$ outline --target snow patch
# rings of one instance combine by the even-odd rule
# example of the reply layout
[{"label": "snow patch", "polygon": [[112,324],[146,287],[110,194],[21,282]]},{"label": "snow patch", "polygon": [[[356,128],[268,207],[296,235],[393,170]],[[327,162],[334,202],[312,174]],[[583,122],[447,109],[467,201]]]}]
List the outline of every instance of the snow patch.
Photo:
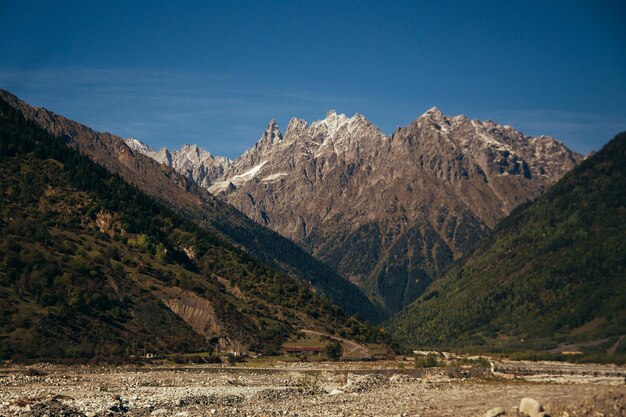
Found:
[{"label": "snow patch", "polygon": [[223,191],[229,187],[230,181],[226,180],[227,181],[222,181],[214,183],[214,184],[206,189],[212,194],[217,194]]},{"label": "snow patch", "polygon": [[224,191],[232,182],[236,187],[254,178],[258,174],[261,169],[268,161],[264,161],[257,165],[256,165],[247,171],[241,174],[236,175],[223,181],[217,182],[207,189],[213,194],[215,194]]},{"label": "snow patch", "polygon": [[268,176],[262,179],[261,181],[264,182],[270,182],[278,180],[288,175],[286,172],[280,172]]},{"label": "snow patch", "polygon": [[127,146],[144,154],[149,154],[147,153],[155,152],[151,147],[146,144],[135,138],[130,137],[130,138],[123,139]]},{"label": "snow patch", "polygon": [[478,133],[480,139],[489,147],[493,148],[498,151],[508,151],[512,156],[514,153],[510,147],[506,144],[498,141],[491,137],[481,132]]},{"label": "snow patch", "polygon": [[259,164],[253,167],[247,171],[241,174],[234,176],[229,181],[235,183],[239,182],[244,182],[248,181],[256,176],[256,175],[267,162],[268,161],[264,161]]}]

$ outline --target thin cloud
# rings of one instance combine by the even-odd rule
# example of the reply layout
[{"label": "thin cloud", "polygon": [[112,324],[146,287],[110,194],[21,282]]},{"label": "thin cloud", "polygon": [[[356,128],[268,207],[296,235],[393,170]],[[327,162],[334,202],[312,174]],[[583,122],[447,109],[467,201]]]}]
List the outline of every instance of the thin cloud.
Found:
[{"label": "thin cloud", "polygon": [[[183,71],[116,68],[69,68],[43,68],[26,70],[6,69],[0,70],[0,85],[32,104],[46,107],[98,130],[106,130],[124,137],[137,137],[155,147],[177,147],[185,143],[196,143],[215,154],[222,154],[234,158],[257,141],[269,120],[275,118],[284,129],[290,117],[299,117],[311,122],[323,117],[330,108],[349,114],[362,113],[387,133],[391,133],[396,127],[409,123],[432,105],[440,105],[445,112],[447,103],[425,103],[424,99],[414,102],[389,98],[383,101],[370,98],[335,94],[320,90],[297,88],[287,85],[276,86],[268,80],[249,78],[238,78],[229,75]],[[547,134],[561,140],[575,150],[585,153],[598,148],[619,131],[626,130],[626,119],[602,114],[572,112],[549,110],[502,109],[486,113],[467,115],[511,125],[529,135]]]},{"label": "thin cloud", "polygon": [[254,144],[271,118],[286,119],[298,113],[312,114],[325,102],[329,108],[334,104],[355,102],[351,98],[286,87],[279,89],[252,79],[236,79],[228,75],[182,71],[115,68],[89,68],[69,67],[22,70],[0,69],[0,85],[33,104],[43,106],[100,130],[106,130],[124,137],[130,136],[137,137],[156,147],[176,147],[184,143],[197,143],[206,147],[212,152],[233,157]]}]

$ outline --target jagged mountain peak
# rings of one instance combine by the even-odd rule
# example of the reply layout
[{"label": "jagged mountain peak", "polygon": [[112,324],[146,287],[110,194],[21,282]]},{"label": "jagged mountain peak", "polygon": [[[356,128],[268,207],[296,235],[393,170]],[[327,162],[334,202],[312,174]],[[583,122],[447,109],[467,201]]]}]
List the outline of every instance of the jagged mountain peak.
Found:
[{"label": "jagged mountain peak", "polygon": [[362,115],[357,113],[350,117],[344,114],[338,114],[335,110],[331,110],[327,114],[325,119],[319,120],[310,124],[309,131],[311,136],[320,138],[322,143],[356,139],[359,140],[367,137],[384,138],[384,134],[375,125]]},{"label": "jagged mountain peak", "polygon": [[447,116],[437,107],[433,107],[404,128],[397,130],[392,141],[360,113],[350,117],[331,109],[324,119],[310,123],[296,118],[291,119],[282,144],[262,149],[253,148],[234,162],[220,179],[209,190],[232,204],[258,222],[309,248],[313,254],[334,266],[349,280],[362,283],[373,296],[392,310],[399,308],[420,294],[429,281],[474,243],[516,206],[539,195],[580,160],[580,156],[550,138],[531,139],[511,127],[468,119],[465,115]]},{"label": "jagged mountain peak", "polygon": [[327,112],[325,119],[320,120],[313,123],[335,123],[340,124],[360,122],[364,122],[371,123],[366,117],[359,113],[355,113],[353,116],[349,117],[343,113],[339,113],[335,110],[331,110]]},{"label": "jagged mountain peak", "polygon": [[221,175],[201,184],[258,222],[305,246],[316,256],[332,265],[351,281],[361,283],[374,298],[392,310],[400,308],[421,293],[430,280],[470,247],[503,217],[520,204],[539,195],[579,161],[582,157],[548,136],[529,137],[509,126],[489,121],[473,120],[464,115],[447,116],[437,107],[432,107],[405,127],[397,130],[390,140],[364,116],[358,113],[350,117],[331,109],[323,119],[309,123],[296,117],[290,120],[283,138],[274,119],[270,122],[256,145],[226,167]]},{"label": "jagged mountain peak", "polygon": [[[476,157],[480,149],[489,149],[494,152],[506,152],[508,156],[517,154],[521,159],[528,159],[531,152],[536,157],[562,155],[566,154],[570,156],[570,161],[580,159],[578,154],[569,150],[559,141],[549,136],[543,135],[533,137],[526,135],[509,125],[503,124],[490,120],[471,119],[464,115],[447,116],[437,107],[432,107],[411,123],[408,127],[415,132],[419,132],[422,137],[430,137],[430,143],[451,143]],[[568,165],[566,169],[562,170],[558,176],[562,174],[572,166]],[[432,136],[426,132],[434,132]],[[402,131],[401,127],[395,134]],[[422,144],[429,141],[422,140]]]},{"label": "jagged mountain peak", "polygon": [[200,185],[207,187],[224,174],[224,170],[233,162],[229,159],[221,156],[214,156],[209,152],[196,144],[184,144],[179,150],[171,151],[164,146],[160,151],[156,151],[146,144],[134,138],[128,138],[123,140],[128,147],[157,161],[158,162],[174,169]]},{"label": "jagged mountain peak", "polygon": [[444,123],[450,123],[449,119],[438,107],[434,106],[422,114],[415,122],[423,122],[428,121],[435,125],[440,125]]},{"label": "jagged mountain peak", "polygon": [[290,119],[285,135],[285,137],[292,136],[295,132],[300,132],[308,128],[308,124],[305,120],[294,117]]},{"label": "jagged mountain peak", "polygon": [[132,144],[133,146],[140,147],[144,147],[149,148],[149,146],[143,142],[135,138],[129,137],[130,138],[126,138],[125,141],[127,144],[128,145]]},{"label": "jagged mountain peak", "polygon": [[216,160],[211,153],[202,148],[195,144],[184,144],[179,150],[174,152],[174,157],[178,158],[187,159],[189,162],[199,164],[208,163],[212,163]]},{"label": "jagged mountain peak", "polygon": [[147,156],[155,160],[160,163],[170,166],[171,155],[168,149],[164,147],[158,151],[154,149],[147,144],[136,138],[129,137],[123,140],[126,145],[131,149],[139,153]]},{"label": "jagged mountain peak", "polygon": [[440,116],[444,116],[444,115],[440,109],[436,106],[433,106],[425,112],[424,112],[422,116],[429,115]]},{"label": "jagged mountain peak", "polygon": [[438,107],[434,106],[425,112],[412,122],[409,126],[418,129],[433,129],[444,133],[448,132],[454,121],[454,117],[447,117]]},{"label": "jagged mountain peak", "polygon": [[268,124],[260,139],[257,143],[257,147],[264,143],[269,143],[271,144],[282,141],[283,135],[276,120],[273,118]]}]

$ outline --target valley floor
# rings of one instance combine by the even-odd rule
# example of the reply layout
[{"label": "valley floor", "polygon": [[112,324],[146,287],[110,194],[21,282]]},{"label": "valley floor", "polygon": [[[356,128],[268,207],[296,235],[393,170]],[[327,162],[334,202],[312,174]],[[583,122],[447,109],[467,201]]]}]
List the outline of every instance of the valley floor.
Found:
[{"label": "valley floor", "polygon": [[[216,366],[61,366],[41,364],[27,367],[14,365],[0,368],[0,416],[100,416],[111,415],[144,416],[420,416],[482,416],[493,407],[503,407],[507,416],[518,415],[515,408],[523,397],[533,397],[543,404],[548,414],[555,417],[594,416],[626,416],[626,388],[623,378],[593,379],[559,377],[558,382],[532,381],[493,375],[488,368],[446,368],[412,369],[409,362],[363,363],[276,363],[261,368],[248,365],[227,368]],[[586,375],[594,376],[594,365],[584,365]]]}]

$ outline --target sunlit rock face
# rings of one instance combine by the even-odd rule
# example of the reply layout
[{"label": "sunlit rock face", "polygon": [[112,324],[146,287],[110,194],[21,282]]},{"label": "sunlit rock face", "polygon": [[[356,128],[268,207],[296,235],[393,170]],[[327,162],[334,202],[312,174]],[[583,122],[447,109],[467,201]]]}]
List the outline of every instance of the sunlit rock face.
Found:
[{"label": "sunlit rock face", "polygon": [[518,205],[538,196],[583,158],[548,136],[529,137],[510,127],[487,121],[471,120],[464,116],[447,117],[438,108],[432,108],[408,125],[387,136],[362,115],[347,116],[330,110],[324,119],[309,124],[293,117],[283,134],[273,119],[255,146],[233,161],[213,156],[197,147],[187,145],[177,152],[163,150],[146,154],[188,176],[256,221],[291,239],[338,270],[345,278],[362,286],[371,297],[379,301],[392,311],[398,310],[413,300],[454,260],[487,234],[492,227]]}]

